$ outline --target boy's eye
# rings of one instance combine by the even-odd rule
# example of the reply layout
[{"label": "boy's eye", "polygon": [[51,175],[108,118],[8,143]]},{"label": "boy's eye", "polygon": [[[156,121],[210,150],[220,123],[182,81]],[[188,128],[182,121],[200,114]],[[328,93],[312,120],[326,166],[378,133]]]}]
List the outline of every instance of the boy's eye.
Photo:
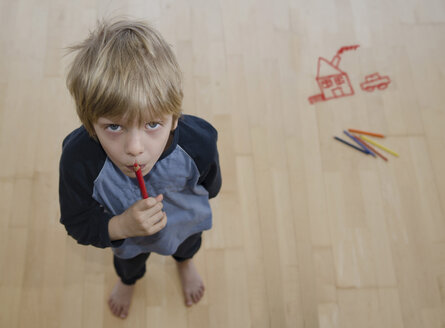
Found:
[{"label": "boy's eye", "polygon": [[117,132],[121,130],[122,129],[120,125],[114,124],[110,124],[107,126],[107,130],[114,132]]},{"label": "boy's eye", "polygon": [[157,122],[148,122],[150,123],[146,123],[146,128],[152,130],[157,129],[155,128],[159,128],[157,127],[161,125]]}]

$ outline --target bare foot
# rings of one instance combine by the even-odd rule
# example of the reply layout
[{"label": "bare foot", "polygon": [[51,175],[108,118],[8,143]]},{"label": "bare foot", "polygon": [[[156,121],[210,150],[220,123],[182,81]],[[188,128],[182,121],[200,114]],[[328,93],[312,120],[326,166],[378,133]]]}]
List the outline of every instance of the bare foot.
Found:
[{"label": "bare foot", "polygon": [[194,263],[191,259],[185,261],[176,263],[177,265],[182,285],[185,299],[185,304],[189,307],[193,305],[193,303],[198,303],[204,294],[205,287],[201,277],[198,272]]},{"label": "bare foot", "polygon": [[125,319],[128,315],[130,305],[135,285],[125,285],[119,280],[116,284],[112,291],[108,302],[110,309],[115,316]]}]

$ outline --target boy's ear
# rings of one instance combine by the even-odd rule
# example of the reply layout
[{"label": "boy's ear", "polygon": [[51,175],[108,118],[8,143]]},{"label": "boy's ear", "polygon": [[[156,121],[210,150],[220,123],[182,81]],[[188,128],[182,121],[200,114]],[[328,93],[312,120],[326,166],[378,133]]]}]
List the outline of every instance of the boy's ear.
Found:
[{"label": "boy's ear", "polygon": [[172,126],[171,131],[173,131],[177,128],[178,122],[178,118],[174,119],[172,121]]}]

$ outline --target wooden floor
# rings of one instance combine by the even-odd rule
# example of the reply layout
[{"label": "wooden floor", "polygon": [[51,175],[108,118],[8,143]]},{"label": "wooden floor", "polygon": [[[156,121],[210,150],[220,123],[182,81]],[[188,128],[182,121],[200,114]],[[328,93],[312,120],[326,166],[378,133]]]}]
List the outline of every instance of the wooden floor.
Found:
[{"label": "wooden floor", "polygon": [[[445,326],[445,39],[445,2],[441,0],[315,0],[275,0],[124,1],[0,0],[0,291],[0,327],[194,327],[319,327],[432,328]],[[76,245],[59,223],[58,164],[63,137],[80,124],[64,82],[68,57],[63,57],[65,47],[85,38],[98,18],[126,14],[151,21],[172,45],[182,67],[185,80],[184,112],[202,116],[217,126],[224,185],[219,197],[212,201],[215,227],[205,235],[203,247],[196,260],[207,287],[204,299],[190,310],[184,307],[174,261],[169,257],[151,256],[146,277],[138,285],[128,320],[114,319],[105,302],[116,280],[110,251]],[[308,98],[321,92],[316,81],[319,56],[331,61],[341,46],[361,46],[342,53],[339,68],[348,74],[355,95],[310,104]],[[385,133],[387,137],[380,142],[399,152],[399,158],[388,155],[389,162],[367,156],[332,139],[349,127]],[[392,79],[387,89],[367,93],[359,88],[366,75],[377,72]]]}]

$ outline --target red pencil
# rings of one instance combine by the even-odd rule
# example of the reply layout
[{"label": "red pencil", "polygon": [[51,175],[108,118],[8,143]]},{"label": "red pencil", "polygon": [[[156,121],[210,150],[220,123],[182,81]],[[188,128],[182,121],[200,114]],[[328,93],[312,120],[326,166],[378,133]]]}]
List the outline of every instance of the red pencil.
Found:
[{"label": "red pencil", "polygon": [[149,197],[146,188],[145,183],[143,178],[142,173],[140,166],[136,163],[134,164],[134,168],[139,185],[140,191],[141,191],[141,195],[143,199],[147,199]]},{"label": "red pencil", "polygon": [[372,132],[368,132],[355,129],[348,129],[349,132],[354,133],[363,134],[376,137],[383,138],[384,138],[384,135],[382,134]]},{"label": "red pencil", "polygon": [[388,161],[388,159],[380,153],[379,152],[374,149],[376,148],[374,148],[367,143],[359,136],[358,137],[361,141],[362,142],[363,142],[366,147],[367,147],[377,155],[383,159],[383,160]]}]

